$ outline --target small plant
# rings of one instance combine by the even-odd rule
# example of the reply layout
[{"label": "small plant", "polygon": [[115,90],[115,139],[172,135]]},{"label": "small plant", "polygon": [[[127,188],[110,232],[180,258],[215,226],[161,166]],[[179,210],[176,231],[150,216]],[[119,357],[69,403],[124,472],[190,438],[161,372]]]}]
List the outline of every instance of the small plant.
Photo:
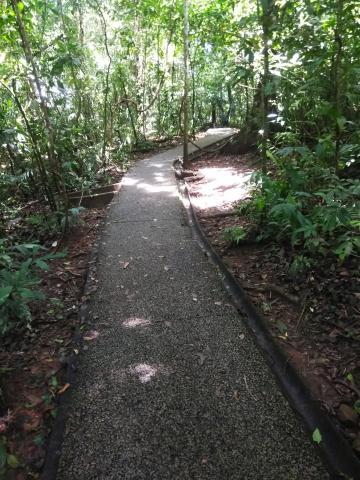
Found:
[{"label": "small plant", "polygon": [[305,270],[310,269],[313,264],[312,260],[307,257],[303,255],[296,255],[293,260],[290,266],[289,270],[291,275],[295,276],[297,274],[301,273]]},{"label": "small plant", "polygon": [[19,466],[19,462],[15,455],[9,453],[7,447],[6,440],[5,436],[1,436],[0,439],[0,473],[1,475],[5,475],[9,468],[14,469],[15,469]]},{"label": "small plant", "polygon": [[31,312],[28,304],[32,301],[36,301],[45,300],[45,295],[38,288],[39,280],[36,273],[37,268],[48,272],[49,268],[48,262],[53,259],[64,257],[63,253],[40,255],[46,249],[38,244],[22,244],[8,247],[3,239],[0,242],[0,336],[3,336],[19,323],[29,326],[31,321]]},{"label": "small plant", "polygon": [[245,238],[247,233],[246,232],[242,227],[234,226],[236,227],[228,227],[223,230],[223,238],[230,243],[233,244],[239,245],[240,242]]},{"label": "small plant", "polygon": [[313,432],[312,437],[312,439],[315,443],[320,444],[322,440],[322,436],[320,431],[317,427]]},{"label": "small plant", "polygon": [[349,257],[358,255],[360,251],[360,180],[341,180],[331,169],[321,166],[315,154],[306,147],[297,146],[283,148],[276,153],[271,153],[271,159],[277,166],[277,177],[268,176],[260,172],[253,174],[251,181],[254,186],[251,199],[238,207],[238,213],[247,215],[252,222],[256,222],[261,229],[257,240],[271,239],[280,242],[288,241],[293,246],[303,250],[302,254],[294,259],[290,268],[291,274],[310,268],[310,258],[319,255],[335,254],[341,263]]},{"label": "small plant", "polygon": [[74,207],[69,209],[65,215],[63,217],[61,223],[64,230],[66,226],[71,228],[74,227],[80,223],[80,216],[82,212],[86,210],[84,207],[80,206],[78,207]]}]

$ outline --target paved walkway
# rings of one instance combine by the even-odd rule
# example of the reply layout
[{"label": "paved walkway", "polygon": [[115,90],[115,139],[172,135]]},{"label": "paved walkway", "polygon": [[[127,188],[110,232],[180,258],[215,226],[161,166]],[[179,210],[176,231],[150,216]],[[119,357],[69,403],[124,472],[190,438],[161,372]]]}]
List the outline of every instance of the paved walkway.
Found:
[{"label": "paved walkway", "polygon": [[[231,306],[214,270],[194,240],[178,197],[172,166],[173,160],[182,154],[180,147],[137,163],[124,179],[124,185],[111,207],[101,246],[98,274],[98,287],[91,304],[92,327],[100,333],[97,339],[86,343],[89,349],[81,356],[78,374],[79,384],[73,395],[57,480],[188,480],[268,479],[305,480],[328,478],[298,420],[277,387],[272,375],[235,309]],[[208,136],[199,143],[206,145],[229,132],[222,131],[215,136]]]}]

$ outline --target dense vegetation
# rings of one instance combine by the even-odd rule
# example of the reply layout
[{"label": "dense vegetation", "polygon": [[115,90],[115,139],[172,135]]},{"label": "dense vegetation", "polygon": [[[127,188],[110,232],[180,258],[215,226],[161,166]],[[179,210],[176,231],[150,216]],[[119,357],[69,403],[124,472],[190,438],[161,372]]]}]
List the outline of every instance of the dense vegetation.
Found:
[{"label": "dense vegetation", "polygon": [[[52,253],[43,248],[58,245],[51,233],[67,231],[80,211],[70,206],[68,193],[75,190],[85,191],[112,181],[111,173],[113,165],[125,168],[132,151],[151,149],[161,141],[183,134],[187,122],[190,136],[209,126],[233,126],[240,129],[231,147],[237,153],[257,148],[263,169],[253,177],[254,189],[251,199],[238,208],[249,216],[258,240],[272,239],[290,245],[293,251],[291,268],[296,272],[312,265],[317,258],[329,256],[340,262],[360,254],[360,182],[358,177],[360,152],[360,5],[358,0],[189,0],[188,85],[184,92],[184,0],[0,0],[0,337],[4,337],[16,327],[27,328],[31,320],[30,303],[44,298],[37,288],[40,270],[49,270],[49,262],[62,254]],[[0,474],[14,459],[6,456],[4,443],[0,439]],[[229,239],[237,242],[250,234],[237,227],[226,232]]]},{"label": "dense vegetation", "polygon": [[[78,210],[69,208],[68,191],[87,189],[110,180],[108,172],[111,165],[125,163],[131,150],[151,148],[155,139],[164,139],[183,132],[183,112],[189,106],[189,127],[191,134],[209,125],[231,125],[239,127],[238,149],[258,147],[263,163],[262,173],[255,177],[254,197],[243,207],[260,228],[259,238],[274,238],[291,242],[298,250],[294,266],[298,268],[309,265],[311,255],[335,254],[340,261],[359,253],[359,206],[360,184],[357,178],[360,150],[359,110],[360,32],[360,6],[356,0],[301,0],[289,2],[285,0],[194,1],[189,4],[189,85],[187,99],[183,94],[183,2],[110,0],[105,2],[76,0],[38,1],[3,0],[1,4],[0,34],[0,153],[1,269],[0,283],[1,332],[5,333],[17,317],[30,318],[26,308],[13,308],[13,302],[28,303],[33,283],[30,272],[47,266],[28,254],[40,250],[35,244],[45,229],[65,229]],[[26,239],[10,228],[22,216],[24,205],[36,199],[46,208],[40,214],[26,215]],[[22,248],[17,245],[20,240],[32,243]]]}]

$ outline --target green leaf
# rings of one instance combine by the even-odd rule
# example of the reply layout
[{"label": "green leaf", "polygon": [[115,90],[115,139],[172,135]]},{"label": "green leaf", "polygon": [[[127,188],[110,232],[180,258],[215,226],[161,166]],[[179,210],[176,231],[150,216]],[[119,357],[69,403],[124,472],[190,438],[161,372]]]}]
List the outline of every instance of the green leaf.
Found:
[{"label": "green leaf", "polygon": [[51,386],[55,388],[59,387],[58,386],[58,382],[56,376],[53,375],[51,378]]},{"label": "green leaf", "polygon": [[40,269],[45,271],[49,271],[50,269],[49,265],[44,261],[40,259],[36,259],[35,262],[36,266],[40,268]]},{"label": "green leaf", "polygon": [[320,431],[317,427],[312,434],[312,439],[315,443],[320,444],[322,440],[322,436]]},{"label": "green leaf", "polygon": [[14,469],[18,468],[19,464],[19,462],[15,455],[9,454],[7,457],[7,462],[8,466]]},{"label": "green leaf", "polygon": [[341,116],[336,119],[338,127],[339,127],[340,131],[343,131],[345,128],[346,122],[346,118]]},{"label": "green leaf", "polygon": [[41,447],[42,446],[45,444],[45,439],[43,434],[38,434],[38,435],[34,437],[33,443],[36,445]]},{"label": "green leaf", "polygon": [[7,299],[10,295],[13,289],[13,287],[11,286],[8,286],[0,288],[0,305],[2,305]]}]

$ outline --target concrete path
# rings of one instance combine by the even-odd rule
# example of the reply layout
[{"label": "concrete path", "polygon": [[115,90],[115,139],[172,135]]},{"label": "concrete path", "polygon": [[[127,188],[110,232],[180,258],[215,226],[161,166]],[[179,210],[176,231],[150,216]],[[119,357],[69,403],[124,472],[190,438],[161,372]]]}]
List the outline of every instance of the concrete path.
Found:
[{"label": "concrete path", "polygon": [[[316,455],[314,448],[277,386],[272,375],[235,309],[231,306],[214,269],[200,250],[187,223],[177,192],[171,162],[181,154],[180,147],[137,163],[124,179],[124,186],[112,204],[101,243],[98,273],[98,289],[91,302],[92,327],[101,335],[95,340],[87,342],[88,350],[81,356],[78,374],[79,384],[73,394],[57,480],[188,480],[268,479],[305,480],[328,478]],[[203,146],[229,133],[225,130],[201,140]]]}]

